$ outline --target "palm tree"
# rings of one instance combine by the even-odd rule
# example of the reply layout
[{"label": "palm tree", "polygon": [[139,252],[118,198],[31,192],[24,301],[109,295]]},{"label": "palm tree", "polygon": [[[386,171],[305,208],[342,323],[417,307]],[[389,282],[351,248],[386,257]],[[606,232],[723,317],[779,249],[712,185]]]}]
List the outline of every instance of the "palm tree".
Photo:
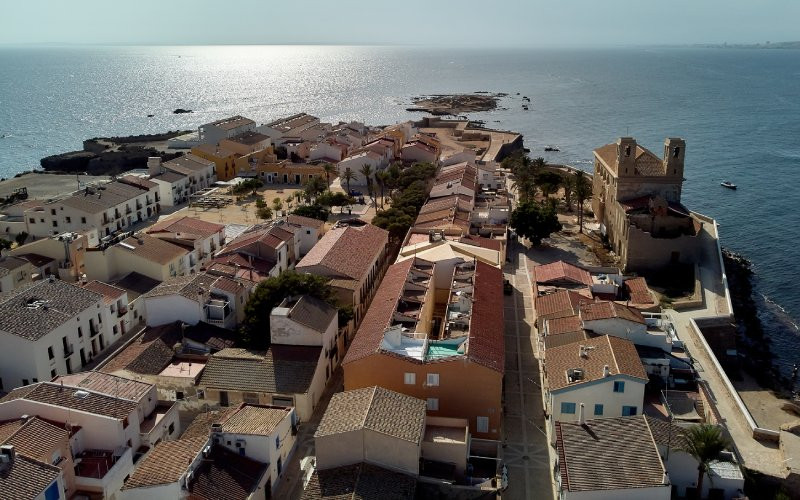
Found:
[{"label": "palm tree", "polygon": [[298,206],[300,206],[301,203],[303,199],[304,193],[300,191],[295,191],[293,194],[293,196],[296,200]]},{"label": "palm tree", "polygon": [[373,191],[372,186],[373,180],[372,176],[373,172],[372,171],[372,167],[368,164],[364,164],[359,171],[365,178],[369,197],[372,198],[372,193]]},{"label": "palm tree", "polygon": [[521,203],[527,201],[530,197],[530,195],[534,188],[533,177],[531,173],[524,169],[520,168],[514,175],[515,179],[512,185],[512,189],[516,189],[518,198]]},{"label": "palm tree", "polygon": [[577,171],[575,174],[575,182],[574,193],[577,200],[579,211],[579,224],[580,232],[583,233],[583,226],[584,204],[585,200],[591,196],[592,188],[587,179],[583,171]]},{"label": "palm tree", "polygon": [[347,188],[347,194],[349,195],[351,191],[350,189],[350,185],[351,181],[356,179],[356,177],[354,173],[351,169],[350,167],[346,167],[344,174],[342,175],[342,179],[345,180]]},{"label": "palm tree", "polygon": [[335,166],[329,163],[325,163],[321,166],[325,174],[326,180],[326,187],[331,185],[330,184],[330,175],[337,171]]},{"label": "palm tree", "polygon": [[567,206],[567,211],[572,212],[572,196],[574,192],[575,184],[575,180],[573,176],[568,173],[562,176],[561,185],[564,189],[564,194],[565,202]]},{"label": "palm tree", "polygon": [[696,496],[698,500],[702,497],[703,480],[711,462],[720,460],[720,455],[729,445],[728,439],[723,435],[719,426],[703,423],[691,427],[686,430],[685,435],[686,440],[681,449],[698,461],[698,474]]},{"label": "palm tree", "polygon": [[375,181],[380,192],[380,201],[381,209],[385,208],[384,207],[384,189],[386,185],[387,173],[384,171],[377,171],[375,174]]}]

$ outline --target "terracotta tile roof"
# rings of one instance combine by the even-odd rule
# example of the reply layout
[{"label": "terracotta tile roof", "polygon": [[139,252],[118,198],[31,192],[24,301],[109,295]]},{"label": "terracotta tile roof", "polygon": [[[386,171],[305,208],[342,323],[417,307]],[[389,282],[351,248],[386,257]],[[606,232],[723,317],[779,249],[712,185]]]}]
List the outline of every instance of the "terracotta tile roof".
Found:
[{"label": "terracotta tile roof", "polygon": [[57,202],[52,205],[61,204],[86,213],[94,214],[98,214],[122,204],[133,200],[137,197],[147,193],[149,189],[142,187],[115,181],[101,185],[96,188],[89,188]]},{"label": "terracotta tile roof", "polygon": [[201,291],[206,297],[211,291],[212,287],[219,277],[210,275],[203,273],[198,273],[176,277],[163,282],[142,296],[148,298],[150,298],[173,295],[179,295],[197,302]]},{"label": "terracotta tile roof", "polygon": [[578,331],[563,333],[556,335],[549,335],[544,338],[545,349],[549,349],[551,348],[583,341],[589,338],[585,330],[582,329]]},{"label": "terracotta tile roof", "polygon": [[126,175],[117,179],[121,182],[144,188],[148,190],[153,188],[157,188],[159,184],[157,184],[146,179],[146,178],[135,175]]},{"label": "terracotta tile roof", "polygon": [[320,229],[324,226],[325,222],[320,220],[303,216],[292,214],[290,214],[287,218],[288,223],[300,226],[304,226],[313,227]]},{"label": "terracotta tile roof", "polygon": [[31,392],[37,388],[37,384],[32,384],[25,386],[19,387],[14,389],[0,399],[0,403],[11,401],[18,399],[23,399]]},{"label": "terracotta tile roof", "polygon": [[284,419],[289,418],[290,412],[290,408],[284,408],[245,404],[241,406],[232,413],[228,415],[223,423],[222,428],[224,433],[269,436],[274,432],[277,425],[281,423]]},{"label": "terracotta tile roof", "polygon": [[[647,149],[637,144],[635,154],[634,171],[636,175],[645,176],[665,176],[666,172],[663,160]],[[613,173],[618,175],[617,143],[611,143],[594,150],[595,155],[603,161]]]},{"label": "terracotta tile roof", "polygon": [[165,232],[172,233],[180,233],[199,236],[205,238],[224,231],[225,225],[218,224],[187,216],[179,218],[161,221],[146,230],[148,234]]},{"label": "terracotta tile roof", "polygon": [[202,461],[200,465],[195,469],[193,478],[188,488],[190,500],[237,500],[250,498],[258,486],[261,478],[267,471],[267,465],[232,452],[221,446],[213,446],[207,459]]},{"label": "terracotta tile roof", "polygon": [[413,443],[421,443],[425,427],[426,402],[422,400],[379,387],[374,386],[334,394],[313,437],[317,438],[364,429],[367,429]]},{"label": "terracotta tile roof", "polygon": [[498,251],[498,252],[502,250],[502,243],[499,239],[487,238],[475,235],[468,235],[463,237],[459,241],[459,242],[473,245],[492,250]]},{"label": "terracotta tile roof", "polygon": [[124,252],[128,252],[150,261],[161,265],[165,265],[189,253],[185,248],[148,235],[143,233],[138,233],[137,235],[127,238],[113,247]]},{"label": "terracotta tile roof", "polygon": [[362,226],[350,226],[334,228],[328,231],[296,266],[297,271],[308,272],[303,269],[313,269],[315,274],[322,273],[326,276],[333,278],[349,278],[361,281],[371,268],[373,263],[385,249],[388,244],[388,232],[369,223]]},{"label": "terracotta tile roof", "polygon": [[536,283],[550,283],[556,281],[569,281],[588,286],[592,286],[592,279],[589,272],[574,265],[563,261],[557,261],[550,264],[535,266],[533,270],[533,276]]},{"label": "terracotta tile roof", "polygon": [[227,390],[237,390],[247,392],[295,394],[303,394],[308,392],[320,357],[321,347],[315,346],[302,346],[272,345],[266,353],[239,349],[224,349],[209,357],[208,361],[199,381],[198,386]]},{"label": "terracotta tile roof", "polygon": [[23,254],[19,254],[18,257],[26,260],[35,267],[40,268],[45,266],[56,261],[53,258],[34,253],[27,253]]},{"label": "terracotta tile roof", "polygon": [[123,295],[127,292],[124,289],[98,280],[93,280],[83,286],[83,288],[103,295],[104,301],[106,305],[112,304]]},{"label": "terracotta tile roof", "polygon": [[120,370],[127,370],[135,373],[155,375],[159,373],[171,362],[174,355],[173,346],[181,340],[181,330],[178,322],[165,325],[146,328],[143,334],[98,369],[106,373],[113,373]]},{"label": "terracotta tile roof", "polygon": [[467,355],[470,360],[493,370],[503,373],[505,364],[505,354],[504,329],[499,326],[504,324],[503,297],[502,289],[503,283],[503,275],[502,270],[478,260],[476,267],[474,289],[474,297],[467,350]]},{"label": "terracotta tile roof", "polygon": [[644,416],[654,440],[657,445],[667,447],[671,449],[685,449],[688,444],[686,436],[686,429],[668,421],[648,416]]},{"label": "terracotta tile roof", "polygon": [[[668,492],[669,483],[656,445],[645,418],[641,416],[596,419],[588,420],[585,425],[568,422],[555,422],[556,446],[559,457],[559,468],[563,490],[571,492],[617,490],[640,488],[666,487]],[[598,467],[598,464],[613,464],[613,467]]]},{"label": "terracotta tile roof", "polygon": [[57,279],[44,279],[27,284],[8,293],[0,300],[0,330],[27,340],[36,341],[89,309],[92,315],[96,312],[96,304],[102,301],[103,295]]},{"label": "terracotta tile roof", "polygon": [[160,181],[171,184],[172,184],[189,179],[186,175],[171,171],[167,170],[165,171],[150,177],[150,180],[155,181]]},{"label": "terracotta tile roof", "polygon": [[149,277],[136,272],[131,272],[113,283],[113,285],[124,289],[128,292],[128,297],[130,301],[134,300],[144,293],[146,293],[156,287],[161,282]]},{"label": "terracotta tile roof", "polygon": [[226,158],[234,156],[242,156],[227,149],[218,146],[213,144],[200,144],[193,147],[191,152],[195,153],[197,151],[201,152],[206,155],[215,157],[216,158]]},{"label": "terracotta tile roof", "polygon": [[0,444],[3,444],[8,439],[16,433],[26,422],[21,419],[15,419],[10,421],[0,422]]},{"label": "terracotta tile roof", "polygon": [[582,331],[582,322],[580,316],[575,315],[555,319],[547,320],[547,332],[548,336],[556,335],[573,332]]},{"label": "terracotta tile roof", "polygon": [[[33,389],[26,394],[19,394],[13,399],[24,399],[28,401],[37,402],[105,416],[121,420],[128,417],[132,411],[136,410],[137,403],[129,400],[116,398],[85,389],[80,389],[87,393],[84,398],[74,395],[78,389],[45,382],[36,384],[32,384]],[[0,402],[6,402],[13,392]]]},{"label": "terracotta tile roof", "polygon": [[455,194],[433,199],[429,199],[420,209],[420,214],[425,214],[431,212],[436,212],[445,209],[457,208],[466,211],[470,211],[473,205],[471,197],[463,194]]},{"label": "terracotta tile roof", "polygon": [[52,382],[56,384],[62,383],[66,386],[81,388],[115,397],[137,401],[141,400],[148,395],[154,386],[148,383],[138,381],[98,371],[90,371],[67,375],[62,375],[55,378]]},{"label": "terracotta tile roof", "polygon": [[320,499],[331,500],[411,500],[415,498],[416,484],[416,479],[410,476],[378,467],[367,463],[362,463],[324,470],[315,470],[302,495],[302,500],[316,500]]},{"label": "terracotta tile roof", "polygon": [[[607,335],[603,335],[583,341],[550,348],[545,351],[545,368],[548,383],[551,391],[555,391],[603,379],[605,366],[609,366],[609,376],[624,375],[641,380],[644,384],[649,380],[633,343],[627,340]],[[567,372],[572,369],[583,369],[583,379],[571,383],[568,379]],[[581,346],[589,347],[586,356],[581,356]]]},{"label": "terracotta tile roof", "polygon": [[8,275],[10,271],[12,271],[21,267],[29,264],[29,260],[21,258],[12,256],[3,256],[0,260],[0,277]]},{"label": "terracotta tile roof", "polygon": [[332,321],[336,321],[338,314],[337,309],[327,303],[312,296],[307,295],[303,295],[292,305],[288,317],[294,321],[321,333],[325,332]]},{"label": "terracotta tile roof", "polygon": [[0,443],[14,446],[17,452],[34,459],[49,463],[52,459],[53,452],[68,443],[71,434],[66,430],[35,417],[31,417],[28,421],[21,425],[15,433],[4,440],[0,438]]},{"label": "terracotta tile roof", "polygon": [[197,415],[183,432],[180,438],[183,440],[193,438],[209,437],[212,424],[223,422],[227,417],[238,409],[238,407],[231,407],[227,408],[222,408],[219,410],[215,410],[203,412]]},{"label": "terracotta tile roof", "polygon": [[636,323],[645,324],[645,320],[641,313],[638,309],[620,304],[610,301],[594,301],[580,304],[580,316],[583,322],[607,319],[621,319]]},{"label": "terracotta tile roof", "polygon": [[654,299],[648,287],[644,276],[625,280],[624,285],[632,302],[639,304],[649,304],[654,302]]},{"label": "terracotta tile roof", "polygon": [[560,290],[553,293],[536,297],[534,301],[534,305],[537,317],[551,316],[560,314],[565,315],[572,315],[577,313],[580,304],[584,302],[591,302],[591,299],[585,296],[571,290]]},{"label": "terracotta tile roof", "polygon": [[161,165],[166,169],[182,174],[189,175],[198,173],[202,174],[206,172],[209,167],[213,167],[215,165],[212,161],[204,159],[195,155],[189,153],[172,160],[165,162]]},{"label": "terracotta tile roof", "polygon": [[348,350],[343,362],[345,364],[361,359],[375,353],[379,349],[385,330],[389,325],[397,305],[398,299],[401,295],[414,259],[407,259],[389,267],[374,297]]},{"label": "terracotta tile roof", "polygon": [[429,212],[425,214],[420,214],[413,225],[419,228],[441,228],[445,229],[455,226],[467,230],[470,226],[469,218],[470,212],[453,209],[446,209],[435,212]]},{"label": "terracotta tile roof", "polygon": [[235,346],[237,337],[236,332],[214,325],[201,321],[194,325],[187,325],[184,330],[184,337],[193,341],[204,344],[211,349],[212,352]]},{"label": "terracotta tile roof", "polygon": [[178,481],[207,443],[208,436],[195,438],[183,439],[172,441],[163,441],[157,444],[142,460],[122,488],[123,490],[174,483]]},{"label": "terracotta tile roof", "polygon": [[270,137],[266,135],[256,132],[252,131],[248,131],[235,136],[230,138],[224,139],[226,140],[237,143],[250,146],[264,141],[270,139]]},{"label": "terracotta tile roof", "polygon": [[215,126],[224,130],[229,130],[248,125],[255,125],[254,121],[248,118],[243,117],[240,115],[236,115],[231,117],[220,119],[203,126]]},{"label": "terracotta tile roof", "polygon": [[213,282],[212,287],[213,288],[225,291],[234,294],[239,293],[246,286],[241,282],[236,280],[225,276],[220,276]]},{"label": "terracotta tile roof", "polygon": [[61,469],[43,462],[18,454],[12,464],[0,474],[0,492],[4,498],[13,499],[22,499],[44,497],[44,492],[61,474]]},{"label": "terracotta tile roof", "polygon": [[276,228],[266,228],[245,232],[231,241],[220,251],[218,255],[222,256],[240,251],[244,251],[256,255],[260,255],[258,251],[255,249],[254,245],[260,243],[265,245],[273,249],[277,249],[284,244],[284,240],[276,234]]}]

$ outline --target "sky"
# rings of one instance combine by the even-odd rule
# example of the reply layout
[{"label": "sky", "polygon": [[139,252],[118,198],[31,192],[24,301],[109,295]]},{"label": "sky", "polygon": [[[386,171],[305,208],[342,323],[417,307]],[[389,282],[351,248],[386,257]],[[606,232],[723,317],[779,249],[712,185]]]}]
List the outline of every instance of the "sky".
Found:
[{"label": "sky", "polygon": [[392,1],[318,0],[138,0],[131,2],[88,0],[4,0],[0,9],[3,17],[0,44],[130,44],[171,45],[248,44],[379,44],[407,45],[535,47],[560,46],[615,46],[714,43],[756,43],[800,40],[800,0],[409,0]]}]

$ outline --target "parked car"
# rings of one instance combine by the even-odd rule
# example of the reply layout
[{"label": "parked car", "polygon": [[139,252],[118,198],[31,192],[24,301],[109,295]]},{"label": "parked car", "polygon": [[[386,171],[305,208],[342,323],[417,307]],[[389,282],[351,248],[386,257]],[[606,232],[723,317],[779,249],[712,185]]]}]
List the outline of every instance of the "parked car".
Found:
[{"label": "parked car", "polygon": [[350,190],[349,195],[353,197],[358,197],[363,195],[364,194],[360,191],[356,190]]}]

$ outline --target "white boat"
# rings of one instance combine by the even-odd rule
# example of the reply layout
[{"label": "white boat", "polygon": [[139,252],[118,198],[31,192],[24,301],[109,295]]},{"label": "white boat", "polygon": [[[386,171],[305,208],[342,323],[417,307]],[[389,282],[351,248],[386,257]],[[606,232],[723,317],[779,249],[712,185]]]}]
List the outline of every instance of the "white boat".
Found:
[{"label": "white boat", "polygon": [[720,185],[726,188],[736,190],[737,188],[737,186],[729,181],[724,181],[720,183]]}]

